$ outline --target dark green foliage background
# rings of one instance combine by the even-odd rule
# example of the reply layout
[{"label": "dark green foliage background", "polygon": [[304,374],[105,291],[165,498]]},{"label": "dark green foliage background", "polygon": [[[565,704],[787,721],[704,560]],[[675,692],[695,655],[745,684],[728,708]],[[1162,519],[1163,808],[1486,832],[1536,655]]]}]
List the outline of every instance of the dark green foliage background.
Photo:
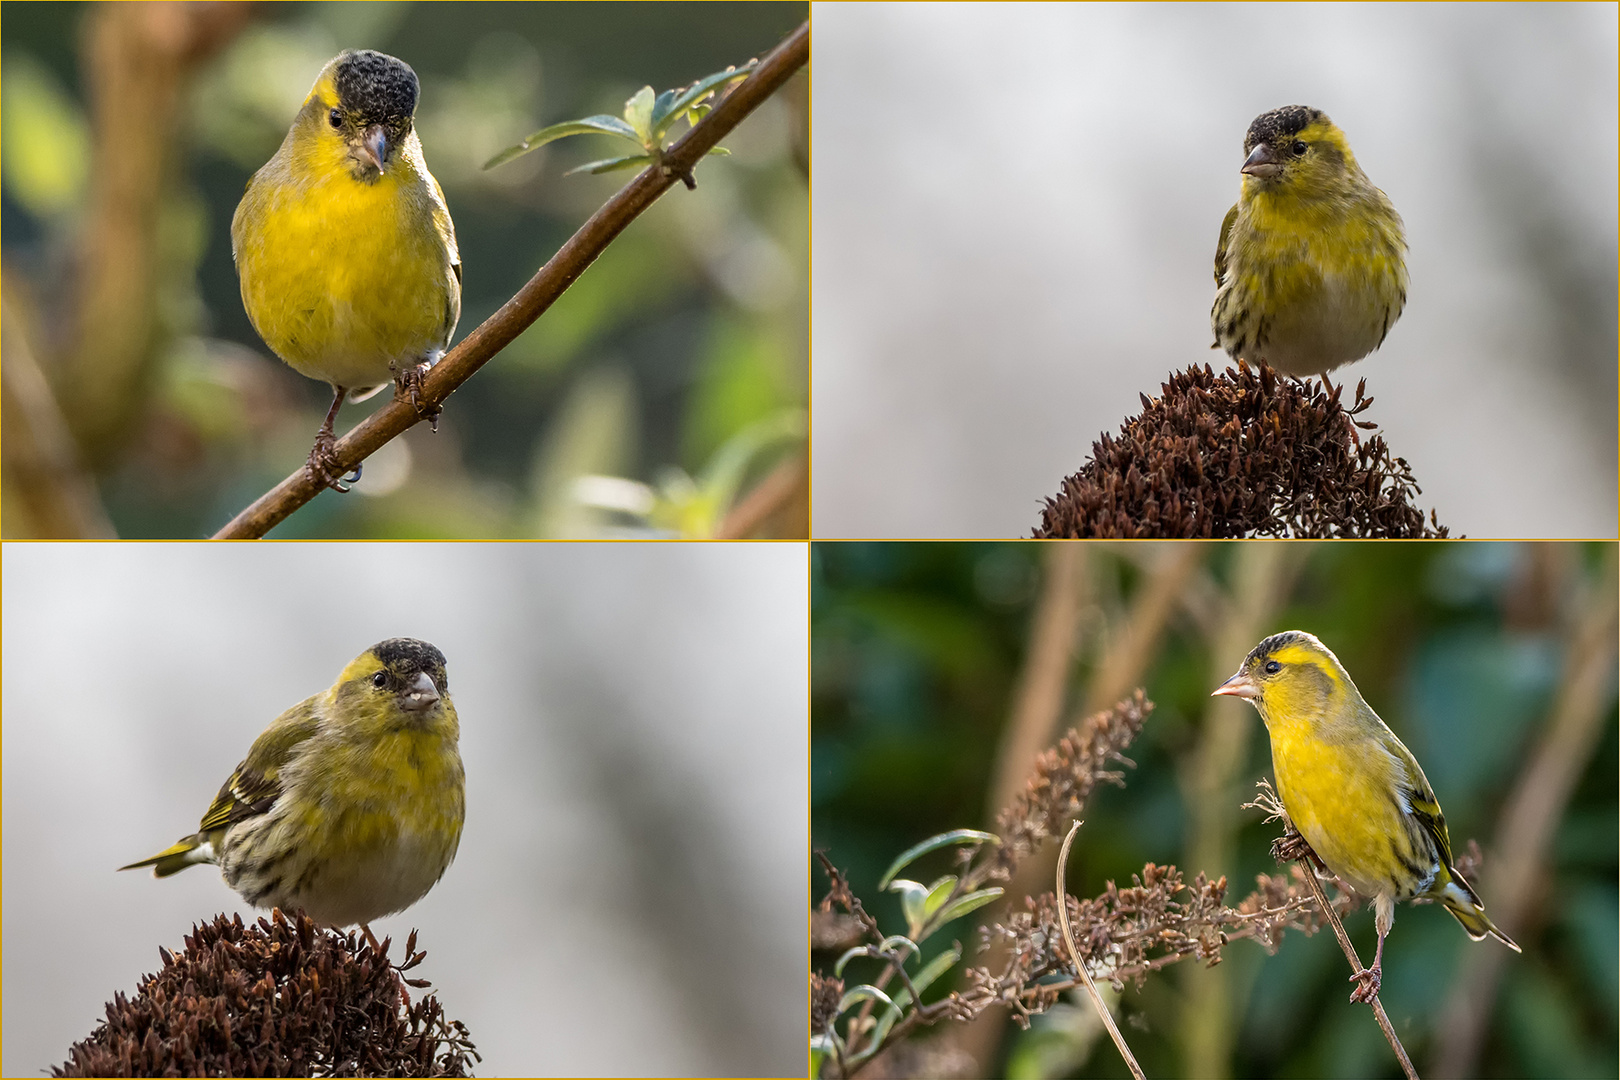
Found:
[{"label": "dark green foliage background", "polygon": [[[1038,544],[816,544],[812,556],[812,842],[845,871],[888,933],[904,929],[894,894],[877,894],[874,883],[892,858],[918,840],[954,827],[993,827],[986,790],[1023,654],[1046,547]],[[1335,543],[1316,545],[1272,631],[1295,627],[1317,633],[1339,656],[1370,703],[1417,755],[1444,806],[1456,848],[1475,837],[1488,855],[1498,812],[1547,717],[1565,656],[1556,634],[1511,613],[1527,548],[1510,543]],[[1605,729],[1549,851],[1550,870],[1521,943],[1526,953],[1508,962],[1481,1067],[1490,1076],[1610,1076],[1617,1069],[1617,738],[1612,695]],[[1199,631],[1178,612],[1142,682],[1157,708],[1129,753],[1136,763],[1123,790],[1105,787],[1090,800],[1071,860],[1070,889],[1095,896],[1110,879],[1123,883],[1147,861],[1181,864],[1186,820],[1177,778],[1204,712],[1213,668],[1236,670],[1241,654],[1218,666]],[[1226,949],[1242,1020],[1231,1070],[1237,1076],[1398,1076],[1400,1071],[1366,1009],[1349,1005],[1346,964],[1330,933],[1307,939],[1292,933],[1272,958],[1247,941]],[[1386,951],[1383,1002],[1421,1071],[1458,956],[1473,945],[1440,907],[1403,905]],[[1148,1075],[1181,1075],[1176,1045],[1178,974],[1174,968],[1125,993],[1126,1034]],[[1255,874],[1278,871],[1267,851],[1277,829],[1249,810],[1234,866],[1183,868],[1228,875],[1230,903],[1249,893]],[[1113,613],[1137,588],[1142,572],[1117,547],[1097,547],[1091,603]],[[1039,1027],[1004,1043],[1003,1075],[1020,1075],[1038,1041],[1060,1037]],[[1255,715],[1243,777],[1271,776],[1268,742]],[[1083,1075],[1128,1075],[1105,1038],[1096,1043]],[[1364,958],[1374,945],[1371,914],[1362,908],[1346,924]],[[1235,548],[1216,544],[1204,564],[1225,586]],[[1079,687],[1096,651],[1096,620],[1083,619]],[[948,857],[936,854],[907,872],[924,882],[948,871]],[[926,944],[928,957],[971,932],[965,919]],[[1584,545],[1578,553],[1584,574],[1594,575],[1604,545]],[[876,975],[852,965],[847,983]],[[813,966],[828,971],[832,957],[817,955]],[[826,880],[813,869],[815,900]]]}]

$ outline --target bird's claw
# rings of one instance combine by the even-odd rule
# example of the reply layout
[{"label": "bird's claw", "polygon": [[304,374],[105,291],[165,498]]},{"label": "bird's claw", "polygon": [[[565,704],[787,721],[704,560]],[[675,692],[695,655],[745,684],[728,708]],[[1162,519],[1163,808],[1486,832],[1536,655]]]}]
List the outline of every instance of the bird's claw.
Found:
[{"label": "bird's claw", "polygon": [[319,431],[306,463],[306,469],[313,481],[320,487],[346,494],[350,489],[340,481],[346,480],[351,484],[359,480],[361,473],[361,466],[357,464],[351,475],[346,476],[335,454],[335,436],[330,430]]},{"label": "bird's claw", "polygon": [[436,433],[437,427],[437,420],[443,409],[436,405],[424,405],[421,397],[425,375],[431,365],[425,363],[394,368],[395,374],[396,399],[408,402],[417,415],[429,421],[432,430]]},{"label": "bird's claw", "polygon": [[1349,980],[1358,984],[1351,994],[1351,1002],[1356,1003],[1370,1003],[1377,997],[1381,986],[1381,965],[1376,966],[1356,972]]}]

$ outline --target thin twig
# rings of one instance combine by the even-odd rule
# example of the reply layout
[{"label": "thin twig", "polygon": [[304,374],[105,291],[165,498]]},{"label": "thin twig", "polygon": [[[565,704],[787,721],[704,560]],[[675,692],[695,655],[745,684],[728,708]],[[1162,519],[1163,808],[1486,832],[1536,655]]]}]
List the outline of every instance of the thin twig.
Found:
[{"label": "thin twig", "polygon": [[[1320,908],[1327,917],[1354,972],[1362,972],[1364,968],[1336,912],[1328,901],[1310,857],[1305,855],[1298,860]],[[1417,1072],[1393,1028],[1376,993],[1370,1003],[1378,1023],[1401,1065],[1408,1080],[1419,1080]]]},{"label": "thin twig", "polygon": [[748,537],[763,526],[770,518],[790,505],[798,494],[805,490],[806,464],[802,458],[795,456],[780,463],[728,511],[714,534],[714,539],[742,539]]},{"label": "thin twig", "polygon": [[[603,205],[558,251],[517,294],[445,356],[426,374],[421,391],[422,413],[396,397],[335,443],[333,472],[349,472],[365,458],[434,411],[457,388],[533,323],[589,266],[624,229],[684,175],[688,175],[700,159],[748,115],[809,61],[809,26],[806,22],[761,60],[757,68],[663,156],[662,165],[648,168]],[[249,539],[261,537],[322,490],[302,466],[243,511],[215,535],[215,539]]]},{"label": "thin twig", "polygon": [[1072,825],[1061,847],[1057,864],[1055,889],[1057,908],[1065,944],[1077,971],[1081,976],[1095,1008],[1136,1080],[1145,1080],[1145,1075],[1130,1050],[1078,953],[1067,915],[1067,899],[1063,884],[1072,840],[1083,822],[1077,820]]}]

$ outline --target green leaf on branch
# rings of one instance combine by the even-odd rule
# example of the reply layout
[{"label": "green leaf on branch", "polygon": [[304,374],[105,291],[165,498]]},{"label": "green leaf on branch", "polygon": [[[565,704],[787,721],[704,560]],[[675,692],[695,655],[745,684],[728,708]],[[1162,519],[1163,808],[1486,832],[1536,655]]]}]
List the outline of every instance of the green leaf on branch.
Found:
[{"label": "green leaf on branch", "polygon": [[994,834],[977,830],[962,829],[936,835],[918,843],[898,856],[885,872],[878,884],[879,889],[886,888],[893,876],[910,863],[925,854],[944,847],[959,844],[1000,843],[1000,838]]},{"label": "green leaf on branch", "polygon": [[[570,170],[566,175],[582,172],[598,174],[643,163],[656,164],[668,148],[664,139],[676,122],[685,117],[693,127],[708,114],[712,105],[706,100],[727,84],[746,78],[756,66],[752,60],[748,65],[712,74],[681,90],[667,90],[659,94],[646,85],[626,102],[622,118],[601,114],[548,126],[494,156],[483,167],[486,171],[564,137],[580,134],[605,134],[624,139],[639,147],[639,154],[601,160]],[[729,154],[724,148],[714,147],[709,154]]]}]

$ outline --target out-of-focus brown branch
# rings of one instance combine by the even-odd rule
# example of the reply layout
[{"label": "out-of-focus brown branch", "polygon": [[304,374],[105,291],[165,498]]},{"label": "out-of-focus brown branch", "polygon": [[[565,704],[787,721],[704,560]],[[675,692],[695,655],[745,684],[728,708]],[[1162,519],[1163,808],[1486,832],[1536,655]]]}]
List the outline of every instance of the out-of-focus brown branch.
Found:
[{"label": "out-of-focus brown branch", "polygon": [[1033,617],[1025,659],[1014,694],[1012,711],[1002,736],[989,796],[991,814],[1009,805],[1020,791],[1041,748],[1051,743],[1063,710],[1068,681],[1077,647],[1079,620],[1089,562],[1084,545],[1056,544],[1043,548],[1045,574]]},{"label": "out-of-focus brown branch", "polygon": [[157,296],[162,277],[159,237],[159,216],[172,175],[182,95],[192,75],[255,15],[256,3],[167,3],[94,5],[88,10],[80,57],[88,91],[94,136],[90,203],[77,261],[79,270],[76,339],[54,380],[60,402],[84,459],[94,467],[107,462],[124,442],[147,400],[147,388],[160,337]]},{"label": "out-of-focus brown branch", "polygon": [[764,476],[753,489],[730,509],[715,533],[714,539],[743,539],[760,533],[768,527],[773,538],[786,539],[809,538],[808,517],[809,478],[804,458],[795,456],[782,462]]},{"label": "out-of-focus brown branch", "polygon": [[3,362],[0,366],[5,424],[3,447],[4,538],[52,539],[113,538],[115,534],[90,475],[81,466],[77,447],[33,348],[37,335],[34,307],[24,281],[7,271],[0,300]]},{"label": "out-of-focus brown branch", "polygon": [[1155,558],[1146,569],[1147,579],[1140,588],[1122,625],[1094,670],[1081,711],[1086,716],[1118,699],[1139,683],[1157,651],[1170,618],[1193,573],[1203,562],[1212,547],[1200,544],[1158,544],[1136,546],[1154,549]]},{"label": "out-of-focus brown branch", "polygon": [[[1534,886],[1545,872],[1546,853],[1558,823],[1602,734],[1618,647],[1615,596],[1618,588],[1615,546],[1606,544],[1601,572],[1581,590],[1578,609],[1568,635],[1568,651],[1560,688],[1546,731],[1505,801],[1492,858],[1487,862],[1480,894],[1486,898],[1493,920],[1509,935],[1525,943]],[[1434,1075],[1460,1078],[1477,1073],[1476,1064],[1506,961],[1512,956],[1505,948],[1479,947],[1466,950],[1441,1015]]]},{"label": "out-of-focus brown branch", "polygon": [[[627,226],[684,175],[688,175],[703,156],[809,61],[809,24],[804,23],[761,60],[754,72],[734,87],[707,116],[665,153],[663,165],[648,168],[606,202],[508,302],[451,350],[426,375],[420,397],[425,410],[431,411],[543,314]],[[241,512],[215,535],[220,539],[258,539],[322,490],[302,467]],[[334,460],[337,468],[349,472],[373,452],[423,419],[410,403],[394,398],[337,441]]]},{"label": "out-of-focus brown branch", "polygon": [[[1236,810],[1243,786],[1240,777],[1249,749],[1262,730],[1249,704],[1230,698],[1209,698],[1195,744],[1182,756],[1178,777],[1190,821],[1183,865],[1214,868],[1231,866],[1240,819]],[[1273,629],[1272,621],[1289,596],[1295,579],[1312,546],[1269,541],[1240,544],[1234,554],[1220,619],[1210,636],[1211,690],[1231,674],[1252,646]],[[1229,1073],[1237,1027],[1233,980],[1246,974],[1225,966],[1208,970],[1188,969],[1181,974],[1184,996],[1177,1033],[1184,1067],[1191,1074],[1220,1077]]]}]

